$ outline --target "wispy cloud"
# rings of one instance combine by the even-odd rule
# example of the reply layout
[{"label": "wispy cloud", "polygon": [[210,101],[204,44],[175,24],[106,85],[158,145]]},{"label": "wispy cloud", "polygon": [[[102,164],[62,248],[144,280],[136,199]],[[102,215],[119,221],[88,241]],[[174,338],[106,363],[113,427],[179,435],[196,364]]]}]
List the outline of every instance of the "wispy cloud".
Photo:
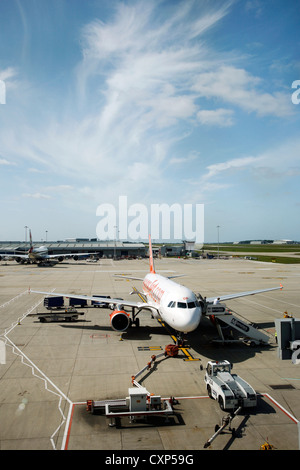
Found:
[{"label": "wispy cloud", "polygon": [[169,162],[171,165],[175,165],[188,164],[193,162],[199,158],[199,153],[195,152],[192,152],[187,155],[182,157],[172,157],[169,161]]},{"label": "wispy cloud", "polygon": [[208,180],[216,177],[220,175],[224,172],[234,169],[243,169],[251,165],[256,164],[261,160],[261,157],[253,157],[249,156],[251,157],[246,157],[238,158],[223,162],[210,165],[206,168],[208,170],[206,174],[201,178],[204,180]]},{"label": "wispy cloud", "polygon": [[300,173],[300,165],[299,161],[300,147],[300,139],[294,139],[294,140],[286,142],[275,148],[271,148],[255,156],[244,156],[213,164],[207,166],[205,171],[198,180],[193,180],[189,182],[192,184],[198,184],[202,192],[206,192],[226,189],[231,188],[233,184],[240,188],[239,181],[241,175],[246,172],[248,180],[254,181],[259,185],[267,187],[276,184],[283,184],[287,178],[296,178]]},{"label": "wispy cloud", "polygon": [[16,82],[16,78],[18,74],[16,68],[12,67],[7,67],[7,68],[0,70],[0,80],[4,81],[7,87],[9,87],[14,86]]},{"label": "wispy cloud", "polygon": [[55,192],[60,192],[69,191],[73,189],[73,186],[66,184],[59,184],[61,185],[48,186],[44,188],[48,191]]},{"label": "wispy cloud", "polygon": [[39,199],[51,199],[51,196],[37,192],[38,193],[24,193],[23,192],[22,197],[26,198]]},{"label": "wispy cloud", "polygon": [[[253,76],[242,68],[220,65],[218,55],[206,46],[204,39],[206,33],[229,13],[232,2],[205,4],[205,8],[198,9],[195,2],[185,3],[159,14],[159,2],[139,2],[129,5],[116,3],[114,18],[106,22],[97,19],[84,26],[81,36],[82,52],[82,61],[76,68],[77,87],[73,88],[74,103],[60,118],[49,111],[48,117],[37,129],[29,121],[26,125],[16,122],[13,130],[2,140],[5,150],[40,165],[53,171],[94,179],[104,170],[108,178],[121,179],[125,168],[129,168],[134,181],[138,175],[150,172],[150,162],[159,170],[164,160],[170,156],[168,152],[175,139],[184,138],[187,127],[208,126],[227,127],[234,125],[234,111],[229,108],[206,109],[201,102],[202,98],[217,100],[263,115],[267,114],[280,116],[289,114],[288,101],[281,93],[260,92],[261,79]],[[77,105],[79,110],[78,118],[75,111]],[[182,123],[186,128],[179,129]]]},{"label": "wispy cloud", "polygon": [[256,17],[260,17],[262,13],[264,7],[263,2],[262,2],[259,0],[247,0],[245,3],[245,8],[247,12],[254,12],[254,13]]},{"label": "wispy cloud", "polygon": [[252,75],[244,69],[228,65],[222,65],[215,70],[203,73],[198,76],[193,89],[204,97],[217,98],[225,102],[236,106],[249,112],[254,112],[261,116],[269,115],[279,117],[284,117],[293,114],[294,110],[286,93],[277,91],[273,93],[264,91],[264,87],[268,87],[269,83],[263,83],[262,79]]},{"label": "wispy cloud", "polygon": [[197,112],[197,117],[200,123],[204,125],[215,126],[226,127],[233,126],[234,122],[233,118],[234,112],[233,110],[220,108],[215,110],[201,110]]},{"label": "wispy cloud", "polygon": [[14,162],[8,161],[7,159],[1,158],[0,159],[0,165],[10,166],[14,166],[17,164]]},{"label": "wispy cloud", "polygon": [[44,174],[45,172],[45,171],[35,168],[28,168],[27,172],[28,171],[30,173]]},{"label": "wispy cloud", "polygon": [[70,185],[62,184],[60,185],[49,186],[45,186],[42,188],[46,191],[44,192],[40,192],[38,191],[30,193],[22,193],[22,197],[24,198],[35,199],[48,200],[52,200],[56,198],[57,197],[61,198],[62,195],[67,194],[65,195],[74,194],[73,191],[74,188]]},{"label": "wispy cloud", "polygon": [[[185,165],[193,175],[202,192],[212,193],[232,188],[233,182],[227,176],[255,169],[262,176],[272,164],[272,157],[258,151],[256,156],[243,156],[247,150],[229,158],[227,152],[210,154],[211,143],[204,143],[205,134],[215,130],[221,132],[234,130],[241,116],[285,118],[295,112],[289,95],[279,89],[271,89],[260,74],[248,71],[244,54],[232,49],[217,50],[217,42],[211,41],[211,33],[230,13],[235,2],[163,2],[141,1],[126,3],[114,3],[114,15],[108,18],[102,17],[89,22],[78,32],[77,42],[80,46],[81,59],[74,68],[66,89],[61,85],[54,90],[41,83],[37,92],[33,92],[34,85],[15,110],[7,108],[6,127],[0,125],[1,154],[6,157],[0,164],[6,165],[10,162],[24,162],[30,167],[26,174],[40,173],[41,185],[23,187],[23,197],[35,199],[54,199],[58,197],[70,204],[87,203],[94,210],[101,202],[114,200],[121,194],[130,194],[134,201],[146,198],[147,194],[168,197],[175,188],[193,197],[195,187],[192,183],[185,188],[176,187],[168,172],[179,173]],[[1,75],[11,82],[17,78],[16,69],[10,68]],[[180,144],[190,136],[188,148]],[[248,11],[255,4],[248,1]]]},{"label": "wispy cloud", "polygon": [[[198,10],[196,2],[187,2],[160,15],[158,2],[138,2],[130,5],[116,4],[116,15],[107,22],[96,20],[83,27],[81,38],[82,50],[82,61],[76,68],[77,87],[71,89],[74,104],[65,109],[61,116],[50,107],[41,123],[25,121],[24,117],[15,119],[14,126],[2,140],[4,150],[13,155],[39,165],[39,171],[46,170],[89,180],[94,185],[100,174],[105,176],[103,183],[112,179],[122,180],[125,169],[129,178],[136,182],[153,175],[156,167],[156,177],[175,140],[186,137],[186,129],[180,129],[178,125],[192,126],[201,124],[202,114],[197,118],[199,93],[193,90],[195,77],[211,67],[210,52],[200,39],[228,13],[231,3],[221,3]],[[219,112],[216,125],[229,124],[230,112]]]}]

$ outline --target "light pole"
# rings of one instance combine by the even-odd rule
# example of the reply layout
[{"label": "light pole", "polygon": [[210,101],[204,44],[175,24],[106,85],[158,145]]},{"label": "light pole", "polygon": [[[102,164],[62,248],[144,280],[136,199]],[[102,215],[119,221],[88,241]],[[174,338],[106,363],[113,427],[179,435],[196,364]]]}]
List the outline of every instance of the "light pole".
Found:
[{"label": "light pole", "polygon": [[219,258],[219,230],[220,226],[218,224],[217,228],[218,232],[218,260]]},{"label": "light pole", "polygon": [[114,250],[114,261],[116,258],[116,248],[117,242],[118,226],[114,226],[115,230],[115,235]]}]

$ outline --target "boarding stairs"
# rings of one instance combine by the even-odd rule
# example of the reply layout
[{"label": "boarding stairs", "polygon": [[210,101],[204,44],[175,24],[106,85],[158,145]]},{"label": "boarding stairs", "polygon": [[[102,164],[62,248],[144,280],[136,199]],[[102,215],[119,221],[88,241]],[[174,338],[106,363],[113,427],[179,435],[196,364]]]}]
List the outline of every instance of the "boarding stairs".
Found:
[{"label": "boarding stairs", "polygon": [[257,329],[254,325],[243,319],[239,318],[232,313],[232,311],[228,310],[224,303],[212,304],[208,303],[206,307],[206,315],[209,316],[213,323],[216,325],[220,338],[212,341],[222,343],[245,342],[253,346],[261,344],[266,345],[269,343],[270,337],[265,333]]}]

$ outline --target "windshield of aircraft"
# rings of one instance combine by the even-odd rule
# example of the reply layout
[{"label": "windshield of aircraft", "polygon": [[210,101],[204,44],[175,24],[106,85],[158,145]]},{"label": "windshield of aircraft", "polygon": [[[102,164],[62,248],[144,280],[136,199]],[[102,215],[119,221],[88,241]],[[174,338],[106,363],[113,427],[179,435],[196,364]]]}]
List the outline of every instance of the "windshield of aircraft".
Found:
[{"label": "windshield of aircraft", "polygon": [[197,300],[195,301],[190,301],[186,302],[180,301],[181,302],[170,301],[168,305],[168,307],[173,308],[177,307],[178,308],[184,309],[186,308],[190,309],[194,308],[199,307],[199,304]]}]

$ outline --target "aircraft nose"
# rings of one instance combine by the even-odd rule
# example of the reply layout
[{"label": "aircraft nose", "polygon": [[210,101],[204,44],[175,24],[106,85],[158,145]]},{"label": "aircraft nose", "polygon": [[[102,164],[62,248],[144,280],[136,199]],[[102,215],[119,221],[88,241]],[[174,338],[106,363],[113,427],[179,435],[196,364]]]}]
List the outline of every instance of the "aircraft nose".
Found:
[{"label": "aircraft nose", "polygon": [[196,329],[198,326],[200,322],[201,318],[201,308],[199,307],[195,307],[197,308],[191,309],[190,308],[189,312],[186,312],[185,318],[181,326],[181,331],[183,331],[186,333],[190,332]]}]

